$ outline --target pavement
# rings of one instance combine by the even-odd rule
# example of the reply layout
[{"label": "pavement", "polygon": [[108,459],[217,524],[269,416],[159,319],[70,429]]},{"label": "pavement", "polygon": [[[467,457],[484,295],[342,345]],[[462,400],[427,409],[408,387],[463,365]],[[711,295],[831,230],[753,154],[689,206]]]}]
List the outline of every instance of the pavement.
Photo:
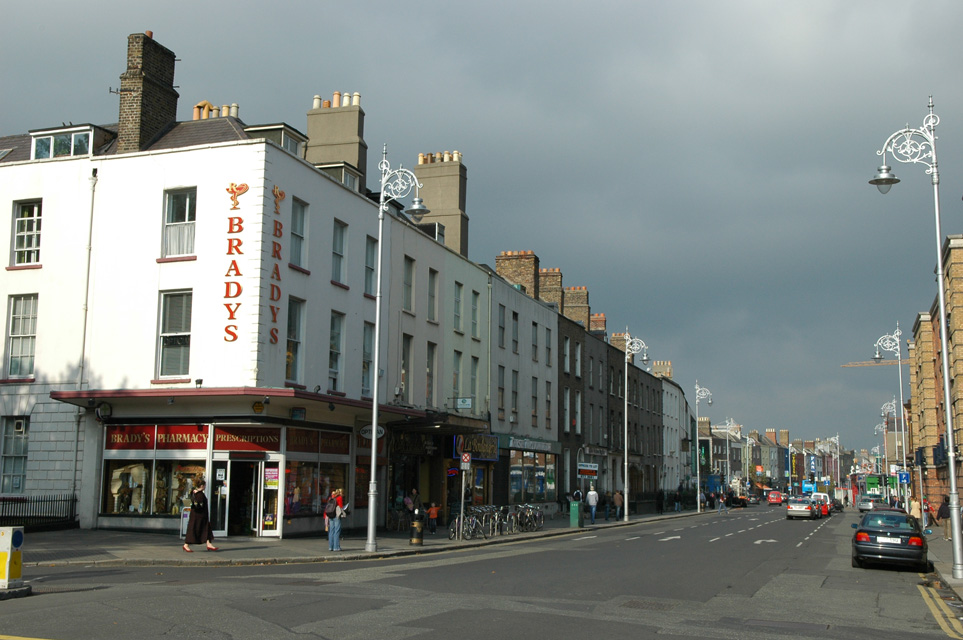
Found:
[{"label": "pavement", "polygon": [[80,529],[27,533],[22,550],[22,565],[26,568],[33,566],[94,565],[163,566],[221,566],[327,562],[376,559],[408,556],[561,535],[603,527],[621,526],[655,518],[676,518],[696,514],[690,511],[659,516],[651,515],[631,516],[629,523],[597,518],[596,525],[590,525],[586,517],[584,527],[571,528],[568,514],[546,519],[541,531],[499,535],[467,541],[449,540],[447,527],[439,525],[437,534],[432,535],[425,531],[421,545],[411,544],[409,532],[389,532],[379,528],[376,535],[377,552],[365,552],[367,531],[363,529],[347,530],[342,533],[341,544],[342,551],[329,551],[326,536],[274,538],[260,537],[234,537],[215,539],[216,552],[206,551],[204,545],[192,545],[192,554],[182,549],[183,539],[173,534]]},{"label": "pavement", "polygon": [[[571,527],[568,514],[546,519],[542,531],[500,535],[491,538],[466,541],[449,541],[446,528],[440,527],[436,535],[424,532],[422,545],[411,545],[409,533],[378,530],[376,538],[377,551],[365,552],[366,530],[351,530],[343,533],[340,552],[328,551],[326,537],[264,538],[231,537],[214,541],[220,550],[207,552],[202,545],[193,545],[194,553],[186,553],[182,548],[183,540],[171,534],[81,529],[27,533],[22,550],[23,577],[29,578],[30,567],[75,565],[182,566],[225,566],[332,562],[404,557],[487,545],[509,543],[634,524],[639,522],[715,516],[714,510],[700,514],[690,511],[632,515],[628,523],[597,517],[596,525],[590,525],[587,518],[583,527]],[[928,539],[930,560],[941,581],[958,596],[963,590],[963,579],[952,578],[953,552],[951,543],[943,540],[941,528],[935,527]],[[22,593],[8,593],[13,597],[29,594],[29,587]],[[849,508],[843,517],[857,513]]]}]

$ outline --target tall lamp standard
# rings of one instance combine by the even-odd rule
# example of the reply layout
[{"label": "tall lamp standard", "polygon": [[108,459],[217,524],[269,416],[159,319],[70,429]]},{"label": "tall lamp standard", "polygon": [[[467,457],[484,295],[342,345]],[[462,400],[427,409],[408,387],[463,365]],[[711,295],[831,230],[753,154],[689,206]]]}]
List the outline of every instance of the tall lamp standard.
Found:
[{"label": "tall lamp standard", "polygon": [[833,437],[828,438],[829,442],[835,443],[836,447],[836,466],[836,485],[837,493],[840,488],[842,484],[841,481],[840,458],[840,450],[839,435],[837,432],[837,435]]},{"label": "tall lamp standard", "polygon": [[874,433],[883,433],[883,449],[885,466],[881,469],[880,473],[884,478],[884,496],[888,499],[890,495],[889,484],[889,471],[888,456],[887,433],[887,424],[881,423],[874,428]]},{"label": "tall lamp standard", "polygon": [[[903,390],[900,337],[901,333],[898,321],[894,334],[889,335],[885,334],[878,339],[876,343],[876,352],[873,359],[877,362],[881,361],[883,357],[879,350],[895,352],[897,356],[899,387],[899,414],[896,413],[895,398],[893,404],[893,412],[898,420],[898,427],[901,433],[902,447],[902,457],[900,457],[900,469],[905,468],[905,461],[907,453],[906,427],[903,412],[904,403],[903,396]],[[884,405],[883,410],[885,411],[888,405]]]},{"label": "tall lamp standard", "polygon": [[696,492],[697,514],[701,512],[701,451],[699,443],[699,402],[703,399],[707,399],[707,404],[711,406],[712,402],[711,393],[708,389],[700,386],[696,379],[695,388],[696,426],[695,442],[696,452],[696,461],[697,481]]},{"label": "tall lamp standard", "polygon": [[[895,420],[902,422],[897,415],[896,399],[894,395],[893,401],[885,403],[881,406],[881,416],[887,420],[890,413],[892,413]],[[900,457],[900,442],[898,437],[895,443],[896,451],[894,454],[894,458],[899,466],[900,471],[905,470],[905,438],[903,441],[903,453]],[[902,496],[905,504],[905,490],[898,487],[897,494]]]},{"label": "tall lamp standard", "polygon": [[629,364],[633,355],[642,351],[643,355],[641,360],[643,364],[648,363],[647,346],[640,338],[631,338],[626,327],[625,338],[625,380],[624,397],[625,401],[624,408],[624,479],[623,483],[624,493],[623,499],[624,503],[624,522],[629,522],[629,421],[628,417],[629,405]]},{"label": "tall lamp standard", "polygon": [[930,175],[933,188],[937,259],[937,273],[941,349],[946,431],[946,443],[949,453],[948,459],[949,490],[953,555],[952,575],[956,579],[963,579],[963,542],[961,538],[961,520],[959,496],[957,485],[953,419],[954,405],[951,389],[951,375],[948,350],[948,327],[944,289],[944,273],[942,255],[942,240],[939,189],[939,175],[935,142],[936,138],[935,129],[940,119],[933,111],[933,101],[930,95],[928,106],[929,112],[920,128],[905,128],[894,133],[886,140],[877,155],[883,156],[883,162],[874,178],[868,182],[875,185],[883,195],[899,180],[885,163],[885,155],[887,151],[899,162],[921,164],[926,167],[925,173]]},{"label": "tall lamp standard", "polygon": [[383,247],[383,235],[384,219],[390,203],[406,196],[414,189],[415,195],[411,206],[406,211],[416,222],[429,211],[417,193],[421,186],[413,172],[399,165],[399,169],[391,170],[386,154],[386,145],[384,145],[382,159],[378,165],[381,172],[381,176],[378,218],[378,248],[376,270],[375,323],[374,333],[372,385],[371,450],[371,475],[369,484],[367,537],[365,547],[365,552],[377,552],[376,534],[377,498],[377,452],[379,401],[380,355]]}]

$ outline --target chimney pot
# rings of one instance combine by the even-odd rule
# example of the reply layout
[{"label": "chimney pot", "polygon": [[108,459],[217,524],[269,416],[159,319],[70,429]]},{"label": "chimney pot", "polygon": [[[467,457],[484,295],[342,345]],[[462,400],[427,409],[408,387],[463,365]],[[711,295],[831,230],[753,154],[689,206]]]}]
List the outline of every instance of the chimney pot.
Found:
[{"label": "chimney pot", "polygon": [[239,105],[236,103],[232,103],[230,107],[230,115],[235,118],[238,118],[239,112]]},{"label": "chimney pot", "polygon": [[318,95],[314,95],[313,100],[312,109],[317,109],[321,108],[322,104],[321,97]]},{"label": "chimney pot", "polygon": [[145,34],[148,38],[153,39],[153,33],[151,30],[147,30],[146,29]]},{"label": "chimney pot", "polygon": [[337,108],[341,106],[341,91],[334,91],[331,103],[332,107]]},{"label": "chimney pot", "polygon": [[331,106],[331,101],[329,100],[324,100],[322,104],[322,107],[325,108],[330,108]]},{"label": "chimney pot", "polygon": [[359,92],[354,92],[352,98],[352,106],[360,106],[360,99],[361,97]]}]

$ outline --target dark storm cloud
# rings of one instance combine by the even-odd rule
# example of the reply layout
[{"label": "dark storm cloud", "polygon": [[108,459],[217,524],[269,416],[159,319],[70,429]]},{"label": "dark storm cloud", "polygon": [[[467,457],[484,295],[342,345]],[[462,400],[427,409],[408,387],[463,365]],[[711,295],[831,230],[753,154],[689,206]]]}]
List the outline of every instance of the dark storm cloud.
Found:
[{"label": "dark storm cloud", "polygon": [[943,120],[939,129],[945,233],[959,233],[963,180],[963,97],[957,75],[961,5],[945,1],[913,7],[899,2],[793,3],[751,2],[632,2],[338,3],[319,0],[266,4],[247,0],[224,7],[174,1],[153,9],[108,2],[96,12],[72,2],[17,3],[7,6],[0,46],[0,135],[72,122],[115,122],[117,97],[108,93],[123,70],[127,34],[148,29],[177,55],[181,119],[198,100],[241,104],[241,118],[250,123],[285,121],[301,130],[313,95],[358,90],[367,115],[365,137],[374,153],[386,142],[393,164],[413,165],[419,152],[459,149],[467,162],[472,259],[490,264],[502,249],[534,249],[544,265],[562,268],[566,284],[590,287],[592,310],[607,313],[610,333],[628,328],[647,342],[653,358],[673,360],[676,379],[690,395],[696,378],[714,393],[713,420],[733,419],[751,429],[788,428],[795,438],[841,434],[844,447],[872,446],[880,407],[897,392],[896,367],[842,369],[843,362],[870,359],[874,341],[899,323],[908,338],[917,312],[929,310],[934,298],[935,240],[929,180],[920,167],[896,166],[903,182],[884,198],[866,184],[880,160],[874,153],[893,130],[921,124],[930,93]]}]

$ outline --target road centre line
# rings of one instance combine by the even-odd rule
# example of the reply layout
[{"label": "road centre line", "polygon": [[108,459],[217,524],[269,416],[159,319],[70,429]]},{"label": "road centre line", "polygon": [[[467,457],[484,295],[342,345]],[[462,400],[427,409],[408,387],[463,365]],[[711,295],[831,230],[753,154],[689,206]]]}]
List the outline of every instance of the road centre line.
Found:
[{"label": "road centre line", "polygon": [[578,541],[579,540],[584,540],[593,539],[599,537],[596,535],[593,535],[589,536],[585,536],[574,539],[574,540]]},{"label": "road centre line", "polygon": [[630,541],[640,539],[641,536],[633,536],[635,537],[630,537],[625,539],[625,541]]}]

